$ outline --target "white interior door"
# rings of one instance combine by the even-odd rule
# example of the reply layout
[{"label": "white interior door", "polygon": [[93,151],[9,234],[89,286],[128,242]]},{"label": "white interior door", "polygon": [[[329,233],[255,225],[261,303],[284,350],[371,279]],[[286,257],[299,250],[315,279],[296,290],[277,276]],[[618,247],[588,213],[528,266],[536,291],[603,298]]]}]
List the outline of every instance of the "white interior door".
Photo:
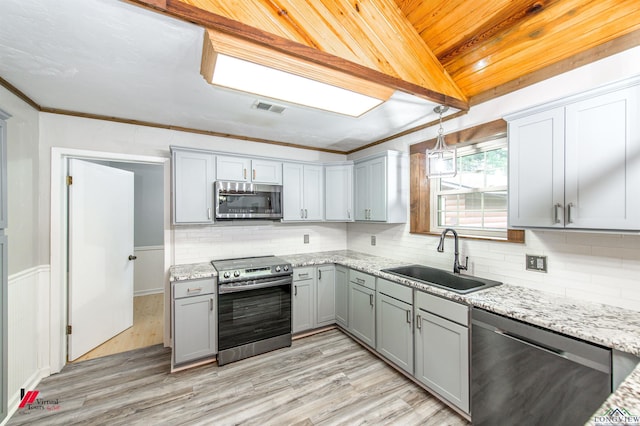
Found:
[{"label": "white interior door", "polygon": [[68,337],[68,357],[70,362],[133,325],[133,282],[134,262],[128,258],[134,253],[134,173],[75,159],[69,159],[69,175],[73,177],[69,189],[69,293],[68,324],[72,326],[72,332]]}]

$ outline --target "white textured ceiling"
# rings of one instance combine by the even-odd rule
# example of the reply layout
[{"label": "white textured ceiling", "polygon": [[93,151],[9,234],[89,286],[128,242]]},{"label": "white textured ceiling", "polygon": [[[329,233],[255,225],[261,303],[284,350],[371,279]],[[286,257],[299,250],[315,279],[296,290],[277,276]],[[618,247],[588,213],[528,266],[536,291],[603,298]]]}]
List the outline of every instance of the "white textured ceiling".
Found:
[{"label": "white textured ceiling", "polygon": [[0,10],[0,76],[41,106],[45,107],[184,127],[342,151],[348,151],[435,119],[433,108],[435,104],[408,94],[396,92],[389,101],[358,118],[354,118],[270,100],[287,107],[282,115],[250,107],[258,100],[269,100],[244,93],[213,87],[200,75],[200,66],[203,32],[201,27],[165,16],[118,0],[2,0]]}]

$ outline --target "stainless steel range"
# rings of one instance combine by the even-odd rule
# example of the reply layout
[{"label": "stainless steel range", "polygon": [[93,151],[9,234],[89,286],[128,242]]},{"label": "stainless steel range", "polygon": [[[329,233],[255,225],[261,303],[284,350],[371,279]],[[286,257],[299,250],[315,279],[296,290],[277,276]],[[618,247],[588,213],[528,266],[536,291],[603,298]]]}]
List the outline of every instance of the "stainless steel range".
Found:
[{"label": "stainless steel range", "polygon": [[223,365],[231,362],[291,345],[291,303],[292,269],[289,263],[275,256],[258,257],[222,260],[216,260],[211,263],[218,272],[218,364]]}]

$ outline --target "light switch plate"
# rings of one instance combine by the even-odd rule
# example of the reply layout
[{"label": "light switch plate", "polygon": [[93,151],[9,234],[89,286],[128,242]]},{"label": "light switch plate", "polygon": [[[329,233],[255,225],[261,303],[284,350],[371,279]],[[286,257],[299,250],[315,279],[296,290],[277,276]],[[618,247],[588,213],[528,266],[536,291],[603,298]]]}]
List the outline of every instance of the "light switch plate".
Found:
[{"label": "light switch plate", "polygon": [[526,254],[526,270],[541,272],[547,272],[547,256],[534,255],[530,255]]}]

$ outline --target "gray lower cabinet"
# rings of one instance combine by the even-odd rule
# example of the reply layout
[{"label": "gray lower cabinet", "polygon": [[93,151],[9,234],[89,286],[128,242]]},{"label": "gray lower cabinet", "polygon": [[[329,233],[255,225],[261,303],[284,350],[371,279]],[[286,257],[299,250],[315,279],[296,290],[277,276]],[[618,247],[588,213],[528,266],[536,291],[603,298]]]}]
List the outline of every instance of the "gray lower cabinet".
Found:
[{"label": "gray lower cabinet", "polygon": [[314,327],[320,327],[330,325],[335,323],[335,265],[317,266],[316,299],[316,314]]},{"label": "gray lower cabinet", "polygon": [[335,324],[335,266],[332,264],[316,267],[295,268],[293,272],[292,319],[292,332],[297,333],[320,327]]},{"label": "gray lower cabinet", "polygon": [[313,328],[315,314],[314,311],[315,267],[309,267],[307,268],[296,268],[293,272],[292,311],[292,331],[294,334],[302,331],[308,330]]},{"label": "gray lower cabinet", "polygon": [[375,348],[375,327],[376,323],[375,300],[375,277],[357,271],[349,270],[349,293],[348,297],[349,301],[349,322],[348,330],[356,337],[364,343]]},{"label": "gray lower cabinet", "polygon": [[377,352],[407,372],[413,375],[414,367],[413,315],[413,299],[412,290],[408,287],[378,278],[377,282],[376,303],[376,348]]},{"label": "gray lower cabinet", "polygon": [[216,285],[215,278],[183,281],[174,283],[172,288],[173,320],[172,334],[173,338],[173,361],[174,365],[184,364],[190,362],[213,356],[217,353],[217,304],[215,291]]},{"label": "gray lower cabinet", "polygon": [[337,324],[344,328],[348,328],[348,292],[349,294],[348,285],[348,269],[342,266],[336,265],[335,270],[335,319]]},{"label": "gray lower cabinet", "polygon": [[465,412],[469,414],[469,350],[468,307],[439,297],[415,291],[416,311],[415,342],[415,378],[426,386]]}]

